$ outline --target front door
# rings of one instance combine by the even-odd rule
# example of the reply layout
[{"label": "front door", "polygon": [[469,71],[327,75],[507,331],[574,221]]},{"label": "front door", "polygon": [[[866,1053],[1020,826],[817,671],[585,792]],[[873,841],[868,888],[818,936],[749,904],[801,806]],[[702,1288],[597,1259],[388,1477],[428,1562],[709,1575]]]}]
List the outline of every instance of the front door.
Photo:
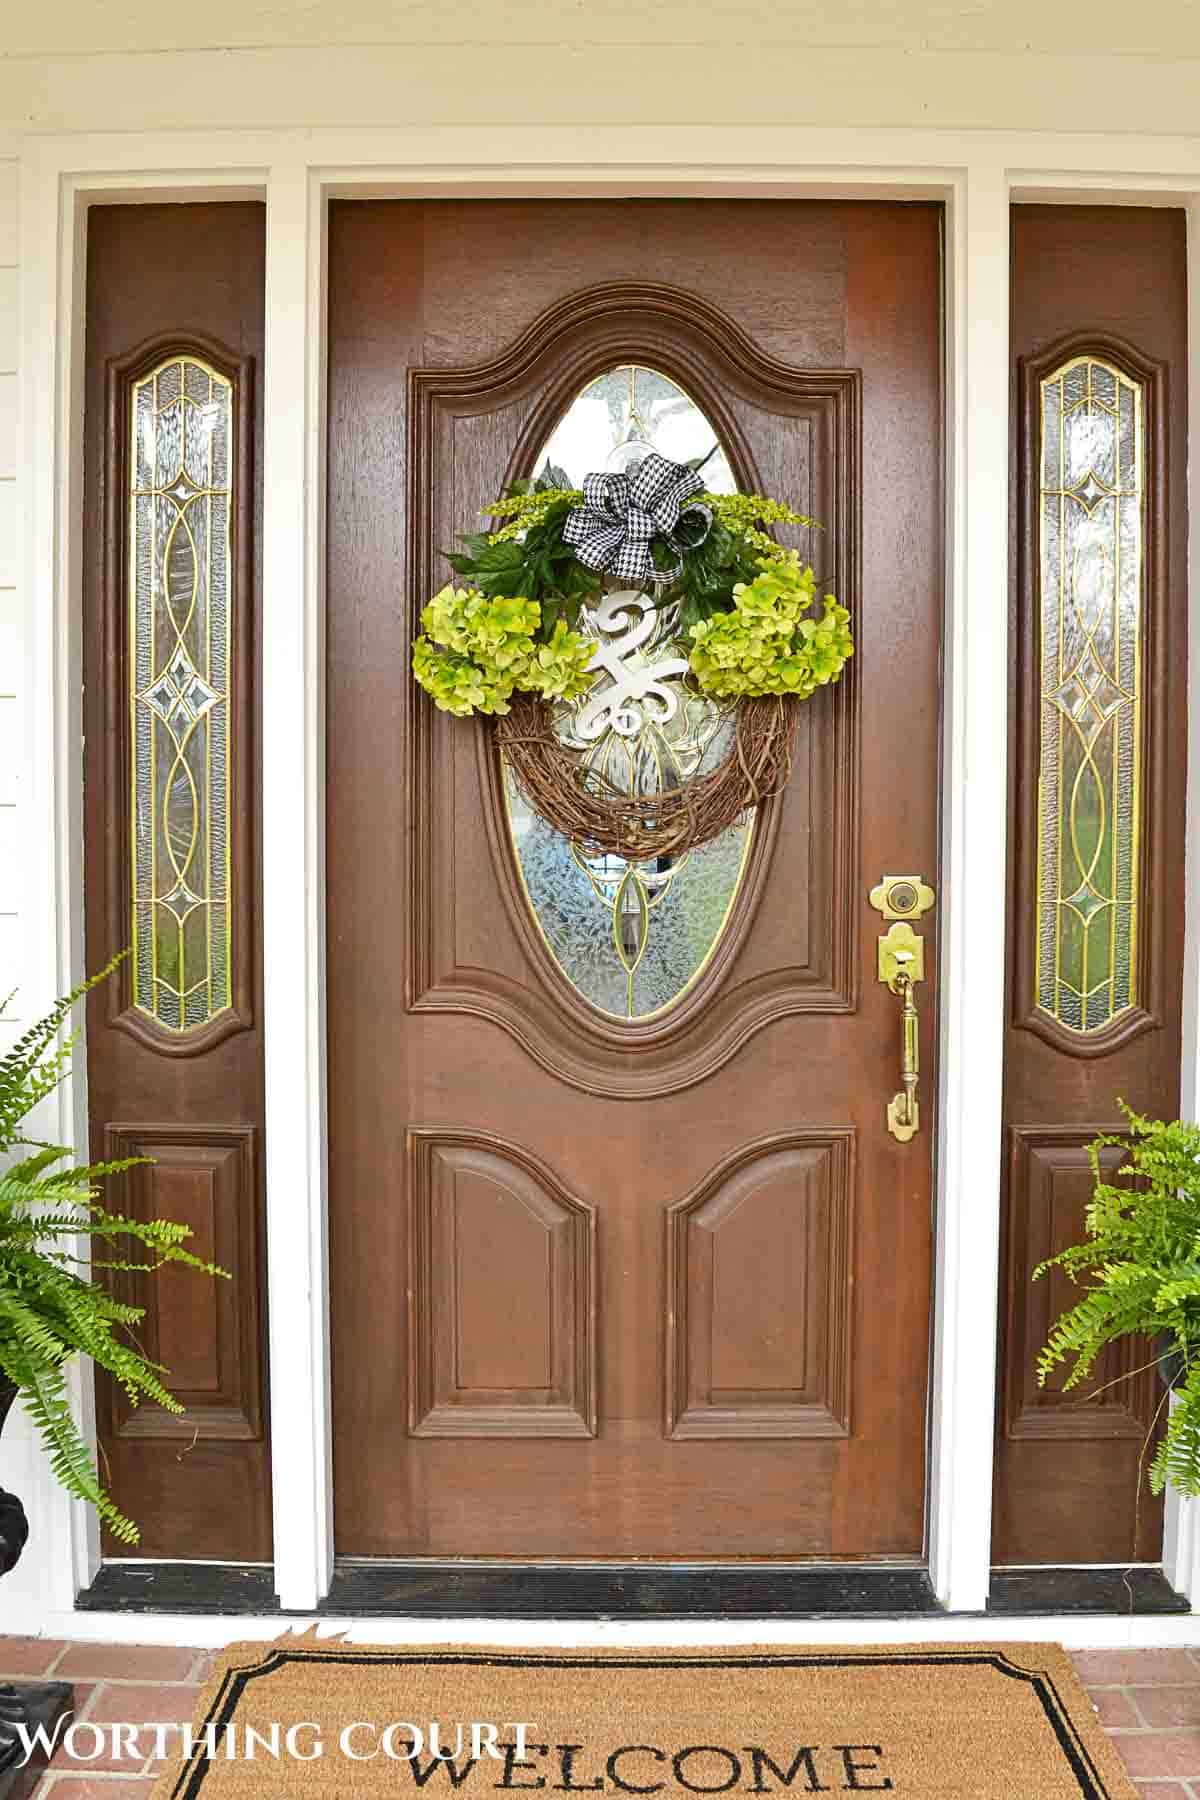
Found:
[{"label": "front door", "polygon": [[[869,896],[885,874],[937,881],[942,540],[939,209],[842,201],[450,201],[339,202],[331,217],[328,496],[328,1013],[336,1547],[347,1556],[917,1558],[923,1551],[935,1075],[936,911],[922,921],[920,1130],[902,1143],[885,1118],[900,1078],[900,1002],[876,977],[881,918]],[[448,575],[440,554],[503,486],[553,458],[576,481],[638,438],[670,453],[714,446],[708,477],[786,499],[823,521],[804,553],[852,610],[858,648],[847,679],[805,704],[789,784],[750,821],[687,860],[628,869],[557,840],[510,789],[488,724],[436,714],[409,676],[409,645],[421,604]]]}]

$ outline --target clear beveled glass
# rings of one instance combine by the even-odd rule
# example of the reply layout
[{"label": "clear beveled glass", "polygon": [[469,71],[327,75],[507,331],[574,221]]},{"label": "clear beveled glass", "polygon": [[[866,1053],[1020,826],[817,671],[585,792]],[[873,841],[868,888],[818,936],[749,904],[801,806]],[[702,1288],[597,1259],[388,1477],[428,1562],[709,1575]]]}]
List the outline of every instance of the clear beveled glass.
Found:
[{"label": "clear beveled glass", "polygon": [[[524,889],[537,928],[562,972],[584,999],[604,1014],[632,1021],[648,1017],[679,1001],[700,975],[720,940],[740,885],[754,828],[753,814],[708,845],[683,855],[639,862],[592,854],[562,837],[530,808],[506,772],[508,819]],[[588,698],[557,710],[556,729],[589,763],[625,792],[652,794],[713,767],[729,750],[731,712],[690,688],[685,679],[687,646],[679,641],[673,610],[653,607],[650,597],[608,584],[603,598],[581,620],[606,660]],[[737,491],[727,456],[706,416],[670,377],[638,365],[623,364],[596,378],[578,395],[553,430],[535,466],[553,465],[577,488],[588,473],[624,471],[652,450],[679,462],[704,459],[702,474],[709,492]],[[643,699],[623,699],[613,669],[653,676],[653,688],[642,679]]]},{"label": "clear beveled glass", "polygon": [[232,1003],[229,692],[231,571],[230,533],[233,390],[229,380],[196,356],[174,354],[133,384],[130,403],[129,584],[132,864],[132,989],[134,1006],[174,1034],[202,1027]]},{"label": "clear beveled glass", "polygon": [[1142,694],[1144,439],[1142,386],[1101,358],[1085,355],[1071,358],[1041,383],[1040,564],[1041,693],[1035,1003],[1059,1023],[1078,1033],[1097,1032],[1136,1001],[1137,888],[1140,851],[1140,745]]}]

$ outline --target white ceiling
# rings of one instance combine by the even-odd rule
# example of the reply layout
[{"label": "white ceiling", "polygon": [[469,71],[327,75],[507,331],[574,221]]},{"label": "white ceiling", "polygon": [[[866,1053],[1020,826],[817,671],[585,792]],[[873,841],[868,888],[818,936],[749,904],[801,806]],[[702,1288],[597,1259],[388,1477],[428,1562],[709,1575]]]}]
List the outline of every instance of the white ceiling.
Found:
[{"label": "white ceiling", "polygon": [[[93,53],[218,48],[479,44],[735,44],[919,52],[993,51],[1182,58],[1200,56],[1200,5],[1194,0],[961,0],[656,0],[410,0],[206,0],[183,6],[148,0],[44,0],[33,6],[0,0],[0,57],[58,57]],[[1098,128],[1105,127],[1104,113],[1120,102],[1117,94],[1096,94]],[[752,114],[752,93],[741,102]]]}]

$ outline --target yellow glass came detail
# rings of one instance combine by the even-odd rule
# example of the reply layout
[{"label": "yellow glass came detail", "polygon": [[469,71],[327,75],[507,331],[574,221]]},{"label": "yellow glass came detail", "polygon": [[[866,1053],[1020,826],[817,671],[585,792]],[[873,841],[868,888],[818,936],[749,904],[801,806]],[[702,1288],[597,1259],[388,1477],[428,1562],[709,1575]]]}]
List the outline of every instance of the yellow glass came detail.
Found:
[{"label": "yellow glass came detail", "polygon": [[1073,1032],[1096,1032],[1137,1001],[1136,976],[1142,681],[1142,578],[1144,547],[1144,435],[1142,386],[1102,359],[1084,355],[1069,360],[1041,382],[1039,602],[1040,606],[1041,676],[1035,1000],[1040,1009]]}]

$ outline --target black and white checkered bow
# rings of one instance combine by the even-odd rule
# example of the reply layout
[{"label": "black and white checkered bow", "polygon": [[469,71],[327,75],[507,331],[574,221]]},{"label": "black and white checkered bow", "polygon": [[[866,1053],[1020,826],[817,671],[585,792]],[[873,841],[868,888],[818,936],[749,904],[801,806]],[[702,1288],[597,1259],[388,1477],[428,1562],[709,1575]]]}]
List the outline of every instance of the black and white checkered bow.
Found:
[{"label": "black and white checkered bow", "polygon": [[[697,471],[652,452],[629,473],[589,474],[583,481],[584,502],[569,513],[562,536],[585,566],[640,586],[662,587],[674,580],[683,566],[678,552],[702,543],[712,525],[711,509],[699,503],[684,504],[705,485]],[[651,543],[656,536],[664,541],[676,557],[671,568],[656,568],[651,553]]]}]

